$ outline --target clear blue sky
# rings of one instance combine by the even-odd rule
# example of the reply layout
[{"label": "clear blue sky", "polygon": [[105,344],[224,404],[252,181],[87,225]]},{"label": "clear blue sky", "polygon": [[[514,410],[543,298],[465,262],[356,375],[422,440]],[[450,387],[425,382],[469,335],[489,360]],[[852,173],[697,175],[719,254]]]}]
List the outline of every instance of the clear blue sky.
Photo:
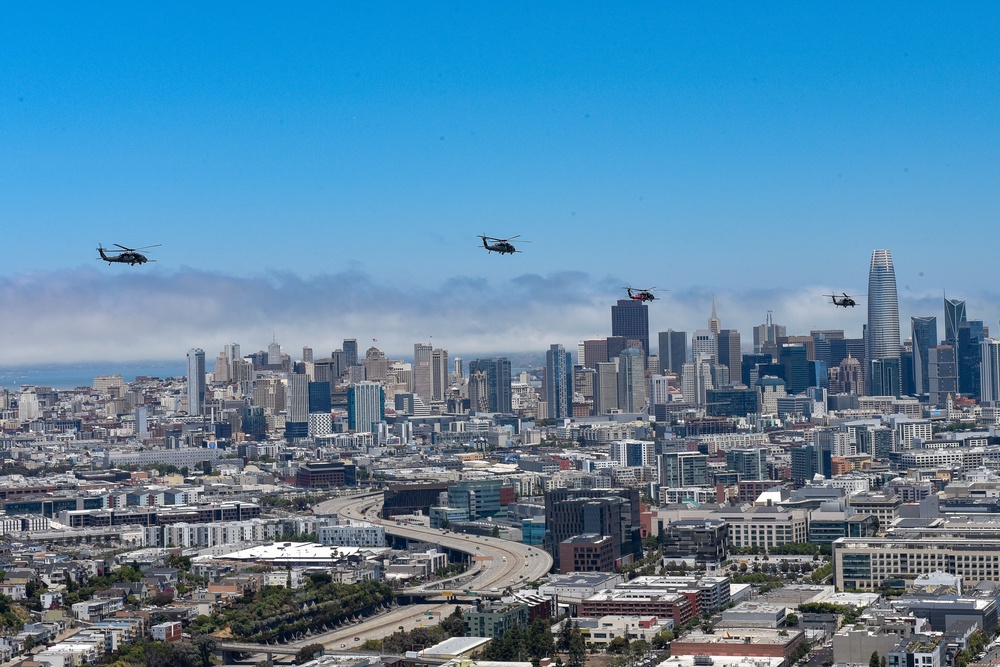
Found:
[{"label": "clear blue sky", "polygon": [[[398,332],[397,348],[432,335],[448,347],[493,350],[609,334],[609,309],[624,283],[670,290],[651,316],[653,328],[704,328],[712,292],[718,293],[722,324],[748,330],[770,307],[790,328],[842,326],[859,336],[863,312],[833,311],[813,302],[830,290],[864,293],[871,248],[893,250],[904,316],[938,314],[941,291],[969,300],[969,317],[997,321],[995,262],[1000,189],[1000,6],[994,4],[886,3],[715,3],[610,5],[571,3],[298,3],[168,3],[158,6],[0,4],[0,204],[4,233],[0,296],[14,317],[37,318],[41,299],[78,308],[17,339],[24,327],[0,325],[13,356],[31,360],[43,330],[71,328],[90,342],[75,353],[97,357],[103,315],[132,337],[114,342],[119,356],[162,357],[201,341],[211,356],[217,340],[244,337],[245,347],[265,345],[273,331],[290,346],[327,344],[298,333],[328,292],[340,316],[316,326],[315,336],[378,338],[391,320],[373,321],[374,306],[423,305],[422,320]],[[96,243],[159,244],[157,264],[134,268],[97,265]],[[530,238],[522,254],[503,258],[476,250],[478,233]],[[275,306],[257,315],[226,310],[233,297],[255,289],[268,290]],[[496,318],[497,310],[511,319],[558,317],[559,326],[532,326]],[[307,293],[313,310],[277,305]],[[148,337],[167,328],[171,334],[157,345]]]}]

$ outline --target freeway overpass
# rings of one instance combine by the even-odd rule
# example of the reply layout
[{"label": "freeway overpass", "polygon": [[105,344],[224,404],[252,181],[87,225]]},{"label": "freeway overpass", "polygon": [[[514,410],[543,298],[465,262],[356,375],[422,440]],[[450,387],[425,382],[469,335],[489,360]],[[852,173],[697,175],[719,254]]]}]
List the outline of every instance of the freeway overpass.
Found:
[{"label": "freeway overpass", "polygon": [[[379,492],[334,499],[316,505],[313,509],[315,515],[336,515],[345,519],[364,520],[383,525],[388,535],[435,544],[445,548],[467,553],[472,557],[493,557],[489,560],[479,560],[469,579],[459,587],[447,590],[467,590],[490,593],[508,588],[516,589],[547,574],[552,566],[552,558],[548,553],[538,548],[494,538],[462,535],[424,527],[383,522],[378,517],[383,495]],[[400,606],[364,620],[354,625],[309,638],[309,643],[320,643],[335,650],[360,646],[366,639],[379,639],[399,630],[410,630],[426,624],[435,624],[455,609],[453,602],[449,604],[417,604]],[[413,590],[431,592],[431,588],[424,586]],[[455,582],[449,581],[442,585],[449,586]]]},{"label": "freeway overpass", "polygon": [[[339,498],[323,502],[313,508],[314,515],[335,514],[343,518],[369,521],[383,526],[387,535],[438,545],[443,548],[467,553],[472,558],[478,557],[478,567],[471,578],[454,588],[485,594],[510,588],[517,589],[546,575],[554,563],[548,553],[538,548],[497,538],[460,534],[438,529],[383,521],[377,516],[383,497],[378,493]],[[441,590],[441,585],[433,583],[416,590]]]}]

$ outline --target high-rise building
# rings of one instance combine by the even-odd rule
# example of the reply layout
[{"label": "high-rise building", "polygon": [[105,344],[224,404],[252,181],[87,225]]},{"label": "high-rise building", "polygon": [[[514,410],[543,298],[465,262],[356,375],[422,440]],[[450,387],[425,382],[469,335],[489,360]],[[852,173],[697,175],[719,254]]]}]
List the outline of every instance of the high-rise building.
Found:
[{"label": "high-rise building", "polygon": [[981,395],[981,342],[989,336],[989,330],[981,320],[969,320],[959,324],[957,336],[956,357],[958,372],[958,391],[964,396],[979,399]]},{"label": "high-rise building", "polygon": [[731,329],[721,329],[717,335],[718,363],[725,366],[729,369],[731,378],[735,379],[741,376],[741,343],[740,334],[737,330]]},{"label": "high-rise building", "polygon": [[618,400],[618,364],[614,362],[602,362],[597,364],[594,382],[594,413],[598,415],[605,414],[619,407]]},{"label": "high-rise building", "polygon": [[622,555],[641,553],[640,510],[639,490],[635,488],[619,489],[580,489],[558,488],[545,492],[545,521],[546,531],[545,542],[546,550],[553,555],[555,569],[560,569],[558,544],[577,535],[593,533],[612,537],[615,560]]},{"label": "high-rise building", "polygon": [[605,363],[609,361],[608,354],[608,342],[605,337],[600,339],[590,339],[582,341],[581,346],[583,350],[583,356],[578,360],[580,365],[590,368],[596,369],[596,363]]},{"label": "high-rise building", "polygon": [[431,392],[431,373],[433,348],[431,344],[417,343],[414,346],[414,360],[412,370],[413,393],[420,397],[425,404],[429,405],[432,399]]},{"label": "high-rise building", "polygon": [[377,431],[377,424],[385,421],[385,392],[380,383],[365,381],[351,385],[348,389],[348,428],[356,432],[368,433]]},{"label": "high-rise building", "polygon": [[282,362],[282,350],[281,345],[276,342],[273,338],[272,341],[268,346],[267,357],[267,364],[270,366],[279,366]]},{"label": "high-rise building", "polygon": [[727,465],[728,469],[739,473],[741,481],[746,480],[764,480],[769,479],[767,467],[766,448],[747,448],[745,449],[731,449],[726,452]]},{"label": "high-rise building", "polygon": [[304,362],[311,363],[314,361],[313,349],[304,345],[302,353],[302,359]]},{"label": "high-rise building", "polygon": [[206,372],[205,351],[200,348],[191,348],[187,354],[187,385],[188,415],[199,416],[203,414],[206,388]]},{"label": "high-rise building", "polygon": [[364,359],[360,363],[364,370],[364,380],[383,382],[387,379],[389,363],[384,352],[372,345],[367,351]]},{"label": "high-rise building", "polygon": [[781,344],[779,351],[779,361],[784,370],[783,377],[786,383],[786,391],[793,395],[804,393],[809,384],[809,365],[805,346],[801,344]]},{"label": "high-rise building", "polygon": [[871,388],[870,396],[899,396],[901,387],[901,363],[900,358],[878,358],[872,360],[869,368],[870,374],[868,381]]},{"label": "high-rise building", "polygon": [[778,340],[786,336],[786,326],[773,323],[772,314],[771,310],[766,312],[765,323],[754,327],[754,353],[770,353],[772,356],[777,357],[777,348]]},{"label": "high-rise building", "polygon": [[958,331],[960,324],[966,321],[966,301],[954,299],[948,299],[945,295],[944,300],[945,330],[945,343],[953,346],[957,346],[958,338]]},{"label": "high-rise building", "polygon": [[929,401],[931,405],[943,406],[949,396],[954,397],[958,391],[958,384],[956,354],[955,348],[949,345],[934,346],[928,351]]},{"label": "high-rise building", "polygon": [[666,374],[668,371],[677,374],[681,373],[684,364],[687,360],[687,351],[686,332],[669,329],[667,331],[658,333],[658,352],[661,374]]},{"label": "high-rise building", "polygon": [[981,343],[981,402],[985,404],[995,404],[1000,401],[1000,339],[985,338]]},{"label": "high-rise building", "polygon": [[692,336],[692,359],[696,360],[700,358],[707,360],[718,361],[718,342],[716,334],[708,330],[696,330]]},{"label": "high-rise building", "polygon": [[331,386],[329,381],[308,382],[309,413],[330,413],[332,407],[331,394]]},{"label": "high-rise building", "polygon": [[546,370],[545,381],[548,415],[550,419],[562,419],[571,417],[572,393],[572,369],[571,356],[561,344],[552,344],[546,354]]},{"label": "high-rise building", "polygon": [[[506,357],[486,359],[476,359],[469,363],[470,381],[469,389],[470,405],[475,411],[512,414],[511,366],[510,362]],[[472,381],[474,375],[476,380],[475,386]]]},{"label": "high-rise building", "polygon": [[647,401],[645,374],[645,368],[642,351],[630,348],[622,351],[619,357],[618,382],[618,403],[621,410],[631,413],[643,412],[648,408]]},{"label": "high-rise building", "polygon": [[707,486],[709,482],[708,463],[708,456],[698,452],[687,451],[665,452],[659,456],[659,484],[661,488],[673,488],[697,486]]},{"label": "high-rise building", "polygon": [[444,401],[449,385],[448,368],[448,354],[447,350],[437,348],[432,351],[431,360],[431,399],[434,401]]},{"label": "high-rise building", "polygon": [[[632,299],[622,299],[617,301],[617,305],[612,306],[612,336],[621,337],[627,340],[637,340],[641,343],[644,356],[650,353],[649,343],[648,306],[640,301]],[[609,350],[609,358],[611,358],[611,350]]]},{"label": "high-rise building", "polygon": [[287,379],[286,408],[288,413],[287,417],[287,421],[299,423],[307,423],[309,411],[309,385],[308,376],[301,374],[290,374]]},{"label": "high-rise building", "polygon": [[721,330],[721,319],[717,316],[716,301],[715,295],[713,293],[712,300],[711,315],[708,320],[708,329],[714,334],[718,335]]},{"label": "high-rise building", "polygon": [[358,351],[358,346],[357,339],[343,339],[343,347],[342,349],[346,356],[344,360],[344,366],[341,372],[346,372],[348,367],[357,365],[359,360]]},{"label": "high-rise building", "polygon": [[913,356],[913,380],[915,388],[918,394],[929,394],[928,353],[930,349],[938,344],[936,317],[928,316],[926,317],[911,317],[911,336]]},{"label": "high-rise building", "polygon": [[[866,331],[866,355],[870,372],[869,380],[872,390],[871,395],[899,395],[900,387],[898,362],[900,357],[900,334],[897,289],[893,263],[890,251],[886,249],[877,249],[872,251],[868,288],[868,315]],[[892,364],[881,364],[880,375],[876,379],[875,363],[881,360],[896,360],[894,376],[885,371]],[[891,382],[895,384],[888,386],[884,382]],[[879,393],[875,392],[877,383]]]}]

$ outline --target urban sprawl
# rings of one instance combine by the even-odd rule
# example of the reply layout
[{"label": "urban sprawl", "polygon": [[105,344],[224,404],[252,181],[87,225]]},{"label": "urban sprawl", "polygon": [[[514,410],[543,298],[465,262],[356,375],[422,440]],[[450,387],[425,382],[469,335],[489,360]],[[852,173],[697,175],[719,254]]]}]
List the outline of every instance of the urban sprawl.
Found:
[{"label": "urban sprawl", "polygon": [[364,351],[353,338],[325,357],[306,347],[296,360],[277,343],[248,355],[234,342],[219,352],[209,373],[203,349],[187,351],[188,375],[174,378],[99,376],[90,386],[62,391],[36,385],[0,391],[0,528],[0,659],[11,665],[159,667],[243,663],[362,667],[583,667],[831,667],[962,667],[1000,664],[997,615],[1000,577],[1000,345],[982,321],[968,318],[965,301],[944,297],[942,314],[914,317],[902,332],[890,251],[874,250],[871,258],[864,333],[856,338],[839,329],[790,333],[767,314],[749,337],[724,327],[713,301],[705,329],[650,333],[645,300],[624,298],[611,308],[611,335],[548,348],[543,367],[514,371],[508,357],[457,359],[432,344],[416,343],[411,360],[391,359],[373,343]]}]

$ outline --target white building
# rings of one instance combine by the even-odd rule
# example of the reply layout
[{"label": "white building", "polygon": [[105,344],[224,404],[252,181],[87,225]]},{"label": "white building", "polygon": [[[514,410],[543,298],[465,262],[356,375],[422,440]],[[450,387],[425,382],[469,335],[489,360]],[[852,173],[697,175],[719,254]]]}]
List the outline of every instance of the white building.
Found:
[{"label": "white building", "polygon": [[345,525],[322,526],[317,530],[321,545],[329,546],[376,547],[385,547],[385,528],[381,526],[366,522],[352,522]]}]

